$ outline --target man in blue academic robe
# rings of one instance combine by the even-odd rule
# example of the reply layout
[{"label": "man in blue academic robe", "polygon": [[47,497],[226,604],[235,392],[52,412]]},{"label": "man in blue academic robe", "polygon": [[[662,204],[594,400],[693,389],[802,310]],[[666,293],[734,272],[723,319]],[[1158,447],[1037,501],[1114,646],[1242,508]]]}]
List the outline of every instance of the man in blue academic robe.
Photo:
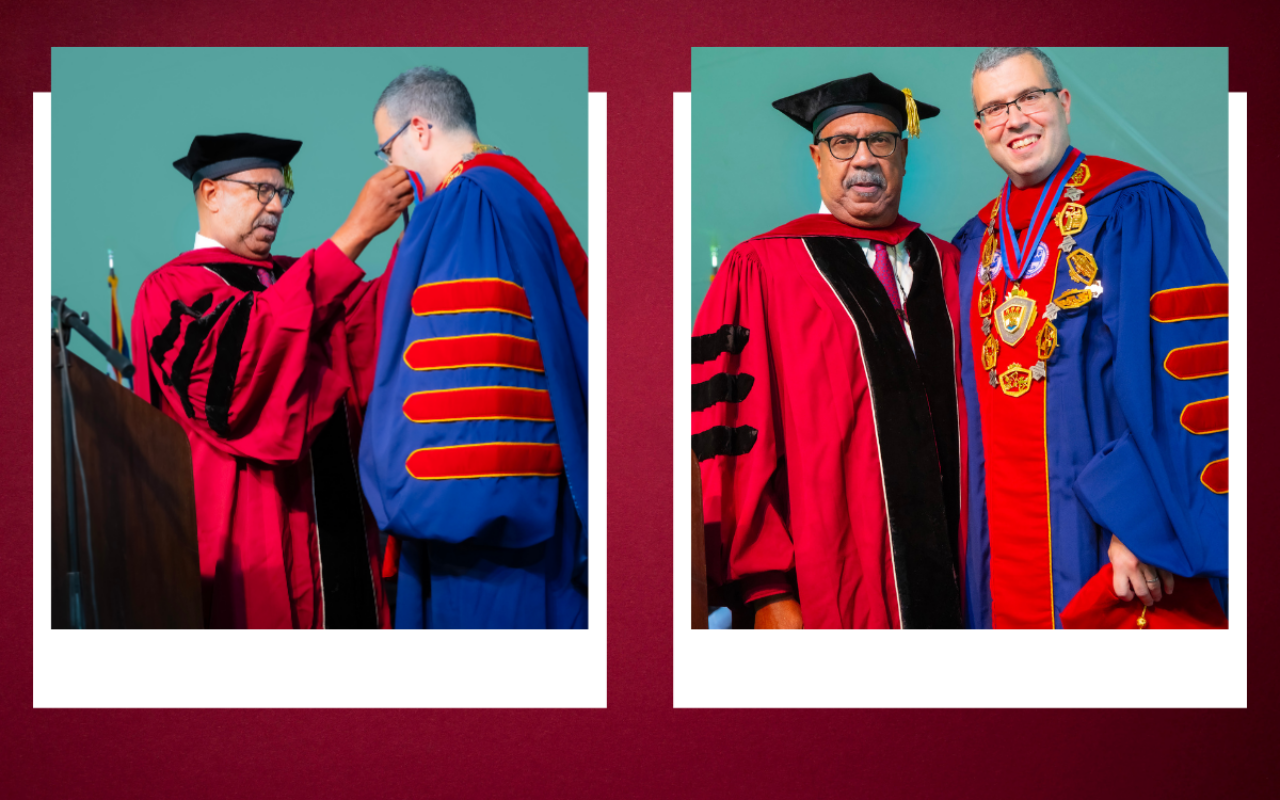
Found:
[{"label": "man in blue academic robe", "polygon": [[1225,610],[1227,566],[1227,278],[1208,240],[1196,206],[1158,175],[1133,165],[1080,152],[1069,144],[1070,92],[1063,88],[1049,58],[1037,48],[991,48],[980,55],[973,78],[977,130],[1008,179],[999,195],[962,228],[953,241],[961,252],[962,370],[968,416],[970,522],[963,560],[966,621],[972,627],[1061,627],[1061,612],[1086,582],[1110,562],[1116,596],[1141,599],[1153,615],[1178,576],[1208,576]]},{"label": "man in blue academic robe", "polygon": [[382,314],[377,368],[359,456],[362,481],[379,526],[394,535],[400,546],[396,628],[585,628],[587,624],[587,260],[583,250],[549,195],[517,160],[477,141],[474,107],[463,83],[443,70],[420,68],[405,72],[387,87],[374,110],[382,158],[409,170],[420,199],[395,256]]}]

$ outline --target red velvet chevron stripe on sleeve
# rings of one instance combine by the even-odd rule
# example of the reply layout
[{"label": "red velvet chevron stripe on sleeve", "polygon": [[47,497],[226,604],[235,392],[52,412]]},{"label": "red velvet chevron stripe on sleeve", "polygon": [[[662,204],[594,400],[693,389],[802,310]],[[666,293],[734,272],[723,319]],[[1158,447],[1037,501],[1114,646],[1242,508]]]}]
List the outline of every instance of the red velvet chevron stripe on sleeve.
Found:
[{"label": "red velvet chevron stripe on sleeve", "polygon": [[1180,416],[1180,421],[1184,428],[1193,434],[1205,434],[1221,432],[1228,430],[1228,397],[1221,397],[1190,403],[1185,406]]},{"label": "red velvet chevron stripe on sleeve", "polygon": [[427,284],[417,287],[411,300],[413,313],[417,315],[455,314],[477,312],[503,312],[532,320],[531,312],[523,288],[514,283],[496,278],[457,280]]},{"label": "red velvet chevron stripe on sleeve", "polygon": [[1180,380],[1187,380],[1224,375],[1228,373],[1228,343],[1224,341],[1215,343],[1195,345],[1176,348],[1170,351],[1164,362],[1164,367],[1169,374]]},{"label": "red velvet chevron stripe on sleeve", "polygon": [[546,390],[500,386],[479,387],[417,392],[410,395],[402,406],[407,419],[422,423],[494,419],[541,421],[555,421],[549,395]]},{"label": "red velvet chevron stripe on sleeve", "polygon": [[543,364],[539,347],[536,340],[505,334],[477,334],[465,336],[435,338],[415,341],[409,346],[404,355],[404,361],[412,369],[423,370],[454,369],[468,367],[503,367],[538,372],[543,372]]},{"label": "red velvet chevron stripe on sleeve", "polygon": [[1221,494],[1228,493],[1228,459],[1223,458],[1209,463],[1201,473],[1201,482],[1214,493]]},{"label": "red velvet chevron stripe on sleeve", "polygon": [[1165,323],[1221,317],[1228,315],[1228,285],[1224,283],[1177,288],[1158,292],[1151,297],[1150,306],[1150,315],[1153,320]]},{"label": "red velvet chevron stripe on sleeve", "polygon": [[419,449],[410,454],[406,462],[407,471],[416,479],[426,480],[471,479],[497,477],[556,477],[563,471],[563,463],[559,445],[526,443],[488,443]]}]

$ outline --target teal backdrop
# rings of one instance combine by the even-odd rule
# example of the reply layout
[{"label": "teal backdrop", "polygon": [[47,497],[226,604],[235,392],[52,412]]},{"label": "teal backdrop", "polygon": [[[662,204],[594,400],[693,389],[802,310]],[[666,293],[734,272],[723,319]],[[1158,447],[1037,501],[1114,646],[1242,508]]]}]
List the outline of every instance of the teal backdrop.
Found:
[{"label": "teal backdrop", "polygon": [[[934,235],[950,240],[966,220],[997,194],[1005,176],[989,157],[975,128],[969,81],[980,48],[695,48],[692,52],[692,320],[711,282],[713,246],[718,261],[739,242],[820,208],[821,200],[808,147],[812,137],[769,105],[773,100],[840,78],[871,72],[894,86],[910,88],[919,100],[941,107],[940,116],[921,122],[922,137],[911,141],[900,212]],[[1227,48],[1045,48],[1072,97],[1071,143],[1084,151],[1133,163],[1160,174],[1198,205],[1212,245],[1224,268],[1228,268]]]},{"label": "teal backdrop", "polygon": [[[171,165],[187,153],[193,135],[247,131],[305,142],[293,164],[296,195],[284,215],[272,253],[297,256],[318,246],[343,223],[365,181],[383,165],[373,154],[378,144],[372,123],[373,108],[384,87],[402,71],[422,64],[446,68],[465,82],[476,106],[479,139],[521,160],[552,195],[585,248],[589,247],[587,232],[587,48],[489,49],[345,49],[240,48],[228,49],[122,49],[52,48],[52,291],[78,310],[89,310],[94,331],[110,342],[110,313],[106,251],[112,249],[119,283],[119,303],[127,330],[137,292],[146,275],[192,245],[198,224],[191,185]],[[383,272],[403,223],[398,222],[365,250],[358,262],[371,278]],[[108,363],[77,336],[70,349],[104,370]]]}]

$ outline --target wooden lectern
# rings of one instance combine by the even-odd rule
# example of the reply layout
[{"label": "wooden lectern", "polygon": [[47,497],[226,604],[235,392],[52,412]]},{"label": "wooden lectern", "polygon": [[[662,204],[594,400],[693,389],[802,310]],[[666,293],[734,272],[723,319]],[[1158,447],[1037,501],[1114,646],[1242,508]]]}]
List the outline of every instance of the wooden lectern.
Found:
[{"label": "wooden lectern", "polygon": [[[191,454],[186,435],[173,420],[71,353],[69,367],[77,437],[87,485],[88,510],[75,463],[77,535],[85,627],[95,626],[90,592],[96,588],[98,623],[102,628],[203,628],[202,601]],[[55,339],[52,350],[52,628],[70,628],[70,603],[68,593],[68,507],[64,450],[60,349]],[[89,552],[85,529],[86,516],[90,517],[94,579],[90,577]]]}]

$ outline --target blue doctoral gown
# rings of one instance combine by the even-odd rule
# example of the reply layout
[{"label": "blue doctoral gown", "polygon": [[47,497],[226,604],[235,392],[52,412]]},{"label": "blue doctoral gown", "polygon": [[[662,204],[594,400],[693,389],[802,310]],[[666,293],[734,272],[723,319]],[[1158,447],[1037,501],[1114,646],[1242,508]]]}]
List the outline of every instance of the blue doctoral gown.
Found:
[{"label": "blue doctoral gown", "polygon": [[[1055,627],[1063,608],[1108,561],[1107,551],[1113,531],[1139,559],[1182,576],[1228,577],[1227,495],[1210,490],[1200,479],[1207,464],[1227,458],[1227,432],[1193,434],[1179,422],[1187,404],[1228,396],[1228,375],[1178,380],[1165,367],[1166,356],[1177,347],[1227,342],[1227,316],[1165,323],[1152,318],[1152,296],[1164,290],[1227,283],[1226,274],[1210,247],[1201,216],[1194,204],[1158,175],[1142,170],[1121,177],[1087,204],[1087,225],[1075,238],[1078,247],[1094,254],[1103,294],[1082,308],[1058,313],[1058,346],[1047,365],[1046,406]],[[972,321],[978,284],[977,268],[986,222],[975,215],[952,240],[961,251],[962,369],[968,419],[970,498],[964,586],[966,623],[971,627],[992,628],[989,547],[982,433],[973,356]],[[1065,258],[1057,258],[1057,287],[1074,288]],[[1211,580],[1220,601],[1226,609],[1225,580]]]},{"label": "blue doctoral gown", "polygon": [[[387,290],[375,382],[368,406],[360,455],[361,481],[380,528],[401,537],[400,573],[395,624],[399,628],[585,628],[587,624],[586,572],[587,550],[587,327],[546,214],[533,195],[502,169],[478,165],[462,173],[416,208],[403,238]],[[492,444],[557,445],[563,462],[562,474],[418,478],[409,473],[409,457],[418,450]],[[410,420],[405,402],[411,394],[470,387],[510,388],[548,392],[555,421],[500,418],[479,411],[472,419],[428,422]],[[542,370],[485,365],[450,368],[410,368],[410,346],[423,340],[463,341],[478,334],[499,334],[537,342]],[[412,298],[419,287],[494,278],[522,289],[530,314],[475,309],[424,314],[412,310]]]}]

